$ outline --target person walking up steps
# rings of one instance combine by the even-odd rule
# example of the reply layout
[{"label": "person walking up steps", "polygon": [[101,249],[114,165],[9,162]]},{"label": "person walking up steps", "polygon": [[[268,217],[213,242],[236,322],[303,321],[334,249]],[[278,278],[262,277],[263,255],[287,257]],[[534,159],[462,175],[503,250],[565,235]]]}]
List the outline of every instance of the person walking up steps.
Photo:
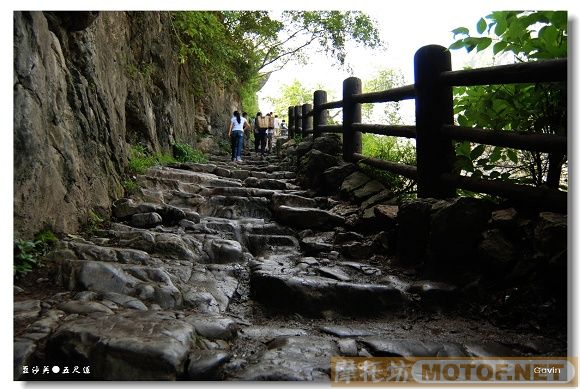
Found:
[{"label": "person walking up steps", "polygon": [[256,116],[255,123],[255,131],[257,130],[256,152],[257,152],[259,143],[261,156],[263,159],[264,155],[266,146],[266,133],[268,125],[267,117],[263,117],[259,111]]},{"label": "person walking up steps", "polygon": [[249,126],[246,120],[242,117],[238,111],[234,111],[233,116],[231,120],[228,132],[228,136],[232,139],[232,161],[237,162],[242,162],[241,156],[243,148],[244,129]]},{"label": "person walking up steps", "polygon": [[274,118],[274,140],[281,135],[280,133],[281,125],[280,118],[279,120],[278,115],[275,115]]},{"label": "person walking up steps", "polygon": [[258,112],[254,120],[254,143],[255,153],[257,154],[259,149],[260,141],[259,131],[261,126],[260,125],[261,112]]},{"label": "person walking up steps", "polygon": [[249,153],[250,143],[250,135],[252,132],[252,124],[248,119],[248,113],[243,111],[242,116],[246,121],[248,124],[245,131],[244,132],[244,144],[243,151]]},{"label": "person walking up steps", "polygon": [[271,153],[272,147],[273,136],[274,128],[274,117],[272,112],[271,112],[267,114],[267,116],[268,122],[266,135],[267,143],[267,154]]},{"label": "person walking up steps", "polygon": [[288,128],[286,123],[284,119],[283,119],[280,124],[280,129],[282,138],[283,137],[287,137],[288,135]]}]

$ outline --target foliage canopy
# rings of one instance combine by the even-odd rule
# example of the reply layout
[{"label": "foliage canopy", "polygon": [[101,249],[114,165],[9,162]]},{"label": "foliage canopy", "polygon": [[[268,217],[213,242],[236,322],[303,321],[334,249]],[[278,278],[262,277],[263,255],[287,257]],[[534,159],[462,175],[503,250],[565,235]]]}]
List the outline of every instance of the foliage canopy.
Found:
[{"label": "foliage canopy", "polygon": [[[455,100],[455,114],[460,125],[470,127],[474,126],[499,130],[532,132],[565,135],[567,115],[565,83],[545,83],[541,84],[513,84],[454,88]],[[466,27],[455,28],[452,32],[457,39],[449,49],[464,49],[468,51],[482,52],[491,50],[495,56],[512,57],[514,62],[522,62],[567,57],[567,11],[497,11],[478,20],[474,34]],[[457,168],[477,177],[484,176],[491,179],[508,179],[538,186],[545,185],[555,188],[559,186],[562,167],[567,161],[564,155],[537,153],[483,145],[473,145],[468,142],[458,142],[456,146]]]},{"label": "foliage canopy", "polygon": [[189,62],[196,70],[196,74],[204,74],[215,80],[237,87],[242,86],[242,96],[245,103],[244,109],[251,112],[255,110],[255,92],[262,87],[270,73],[281,69],[292,60],[306,60],[306,49],[310,47],[319,52],[336,59],[339,64],[345,64],[348,41],[374,49],[382,46],[377,25],[367,14],[357,11],[286,11],[276,14],[266,11],[181,11],[172,13],[172,24],[180,45],[179,60],[183,63]]}]

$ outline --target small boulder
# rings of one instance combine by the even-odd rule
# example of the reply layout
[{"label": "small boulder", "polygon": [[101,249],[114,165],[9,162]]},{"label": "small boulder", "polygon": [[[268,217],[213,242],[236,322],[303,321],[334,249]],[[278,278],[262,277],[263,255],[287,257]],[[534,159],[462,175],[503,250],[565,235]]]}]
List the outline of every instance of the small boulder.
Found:
[{"label": "small boulder", "polygon": [[209,257],[211,263],[233,263],[243,261],[242,248],[239,242],[233,240],[219,239],[215,239],[210,241],[207,250]]},{"label": "small boulder", "polygon": [[341,186],[346,177],[347,177],[356,171],[357,169],[355,165],[351,163],[343,163],[343,164],[336,166],[331,167],[327,169],[322,173],[321,182],[321,193],[331,194],[337,192]]},{"label": "small boulder", "polygon": [[67,313],[72,314],[87,314],[96,312],[108,314],[112,314],[114,313],[111,309],[100,303],[93,301],[78,301],[72,300],[59,305],[59,309]]},{"label": "small boulder", "polygon": [[548,257],[551,257],[565,250],[567,246],[567,215],[549,212],[540,212],[538,222],[534,232],[536,247]]},{"label": "small boulder", "polygon": [[297,173],[302,184],[307,187],[312,188],[318,188],[323,184],[321,179],[323,172],[339,163],[339,159],[336,157],[314,149],[304,155],[302,159]]},{"label": "small boulder", "polygon": [[371,197],[385,190],[384,185],[379,182],[375,180],[371,180],[363,186],[357,189],[352,192],[352,199],[358,203]]},{"label": "small boulder", "polygon": [[357,171],[348,176],[343,182],[340,188],[340,193],[341,197],[346,198],[350,198],[355,190],[361,188],[372,180],[365,174]]},{"label": "small boulder", "polygon": [[463,197],[447,202],[440,202],[437,206],[431,219],[430,249],[436,262],[458,263],[468,261],[476,256],[478,244],[490,218],[492,209],[492,204],[484,200]]},{"label": "small boulder", "polygon": [[334,134],[327,134],[317,138],[313,140],[312,148],[326,154],[337,156],[342,154],[342,140],[338,135]]},{"label": "small boulder", "polygon": [[190,380],[218,380],[222,378],[219,372],[222,366],[231,359],[231,355],[225,351],[217,350],[194,350],[190,355],[187,370],[187,378]]},{"label": "small boulder", "polygon": [[322,210],[315,208],[305,208],[284,206],[280,206],[276,211],[276,215],[281,222],[296,227],[303,228],[326,229],[331,229],[344,224],[344,218],[324,210]]},{"label": "small boulder", "polygon": [[377,205],[373,207],[374,213],[377,218],[383,225],[393,227],[395,226],[399,209],[399,207],[395,205]]},{"label": "small boulder", "polygon": [[489,222],[491,226],[499,228],[509,228],[514,227],[517,219],[518,215],[517,211],[513,208],[509,208],[507,209],[503,209],[492,212]]},{"label": "small boulder", "polygon": [[394,195],[392,191],[388,189],[386,189],[372,196],[361,203],[361,209],[365,209],[373,206],[379,204],[394,204],[397,199],[393,199]]},{"label": "small boulder", "polygon": [[162,216],[155,212],[150,212],[148,213],[140,213],[132,215],[129,220],[129,224],[134,227],[143,228],[150,228],[158,225],[162,223]]},{"label": "small boulder", "polygon": [[485,273],[492,274],[504,274],[513,265],[516,258],[516,249],[514,246],[502,230],[497,229],[493,229],[484,232],[482,241],[479,243],[478,252],[482,269]]}]

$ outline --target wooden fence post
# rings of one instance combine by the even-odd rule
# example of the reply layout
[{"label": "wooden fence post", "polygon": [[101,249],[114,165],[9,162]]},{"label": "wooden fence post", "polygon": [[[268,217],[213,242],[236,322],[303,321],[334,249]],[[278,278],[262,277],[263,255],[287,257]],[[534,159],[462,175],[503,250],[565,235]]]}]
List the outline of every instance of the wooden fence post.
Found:
[{"label": "wooden fence post", "polygon": [[355,77],[349,77],[343,81],[343,160],[349,162],[353,162],[353,153],[361,153],[362,149],[362,136],[360,132],[353,129],[352,124],[361,122],[361,104],[352,102],[352,95],[362,93],[362,83],[360,79]]},{"label": "wooden fence post", "polygon": [[312,105],[310,104],[303,104],[301,108],[302,116],[302,134],[304,138],[307,134],[306,133],[307,130],[312,130],[313,124],[313,119],[311,115],[309,116],[306,115],[312,110]]},{"label": "wooden fence post", "polygon": [[293,107],[289,107],[288,110],[288,138],[290,139],[294,138],[294,130],[295,126],[294,121],[294,109]]},{"label": "wooden fence post", "polygon": [[454,124],[452,87],[440,84],[440,76],[442,72],[451,70],[451,55],[447,48],[435,45],[421,47],[416,53],[414,59],[416,100],[416,141],[417,181],[418,197],[448,198],[456,196],[456,189],[444,183],[440,178],[443,173],[452,173],[455,159],[454,147],[451,139],[441,135],[441,126]]},{"label": "wooden fence post", "polygon": [[301,106],[294,106],[294,113],[295,129],[294,134],[295,136],[299,134],[302,136],[302,131],[301,112]]},{"label": "wooden fence post", "polygon": [[313,97],[313,107],[314,111],[313,120],[313,137],[316,138],[320,136],[321,134],[319,126],[327,124],[327,119],[328,117],[327,110],[320,110],[316,108],[322,104],[327,102],[327,95],[326,91],[322,90],[315,90]]}]

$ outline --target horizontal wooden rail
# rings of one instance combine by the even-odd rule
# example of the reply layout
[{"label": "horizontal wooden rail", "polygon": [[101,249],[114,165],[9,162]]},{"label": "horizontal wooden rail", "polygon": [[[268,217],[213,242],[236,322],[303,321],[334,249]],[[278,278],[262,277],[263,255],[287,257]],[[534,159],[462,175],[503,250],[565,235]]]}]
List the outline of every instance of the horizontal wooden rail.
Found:
[{"label": "horizontal wooden rail", "polygon": [[342,134],[343,130],[343,126],[341,125],[320,125],[319,128],[320,132],[323,133],[337,133]]},{"label": "horizontal wooden rail", "polygon": [[[363,93],[361,80],[351,76],[343,81],[342,100],[327,102],[327,92],[320,90],[315,91],[312,102],[289,108],[289,134],[313,134],[314,139],[324,133],[341,134],[343,139],[342,154],[344,161],[361,163],[378,169],[416,180],[418,197],[430,197],[444,199],[457,196],[457,188],[504,197],[517,203],[566,212],[567,192],[556,190],[560,162],[568,153],[566,135],[562,135],[454,126],[453,86],[468,86],[524,83],[567,82],[567,58],[455,71],[451,67],[451,55],[449,49],[435,45],[420,47],[414,56],[415,76],[414,84],[377,92]],[[484,145],[497,146],[534,152],[547,153],[550,169],[554,163],[554,175],[548,184],[552,189],[529,186],[506,181],[476,178],[455,174],[454,162],[457,158],[452,141],[466,141]],[[362,133],[416,139],[415,152],[417,167],[401,164],[362,155]],[[362,124],[362,104],[394,102],[415,99],[415,125]],[[327,110],[342,108],[342,125],[330,125]]]},{"label": "horizontal wooden rail", "polygon": [[566,81],[567,77],[567,59],[557,59],[534,62],[495,66],[491,67],[453,71],[446,71],[441,73],[440,79],[444,84],[452,86],[467,86],[499,84],[522,83],[555,82]]},{"label": "horizontal wooden rail", "polygon": [[408,138],[416,138],[416,126],[390,125],[366,124],[356,123],[352,125],[354,130],[359,131],[365,133],[369,133],[381,135],[401,137]]},{"label": "horizontal wooden rail", "polygon": [[383,91],[366,93],[360,94],[355,94],[352,98],[355,103],[372,103],[393,102],[415,98],[415,90],[414,85],[408,85],[401,87],[395,88]]},{"label": "horizontal wooden rail", "polygon": [[375,158],[369,157],[363,155],[358,153],[353,153],[353,161],[363,163],[369,166],[375,167],[379,169],[384,170],[407,177],[407,178],[416,179],[417,177],[417,168],[413,166],[402,164],[395,163]]},{"label": "horizontal wooden rail", "polygon": [[322,104],[315,107],[314,106],[314,110],[320,110],[331,109],[342,108],[343,106],[343,101],[341,100],[338,101],[328,102]]},{"label": "horizontal wooden rail", "polygon": [[553,134],[530,133],[498,130],[490,130],[467,127],[444,125],[441,130],[442,135],[447,136],[455,140],[467,141],[490,145],[506,147],[523,150],[551,153],[567,154],[567,137]]},{"label": "horizontal wooden rail", "polygon": [[552,189],[535,187],[496,180],[491,180],[462,176],[456,174],[446,173],[440,177],[443,181],[456,187],[475,192],[485,193],[511,199],[523,203],[539,206],[545,209],[549,209],[560,212],[566,212],[567,206],[567,192]]}]

